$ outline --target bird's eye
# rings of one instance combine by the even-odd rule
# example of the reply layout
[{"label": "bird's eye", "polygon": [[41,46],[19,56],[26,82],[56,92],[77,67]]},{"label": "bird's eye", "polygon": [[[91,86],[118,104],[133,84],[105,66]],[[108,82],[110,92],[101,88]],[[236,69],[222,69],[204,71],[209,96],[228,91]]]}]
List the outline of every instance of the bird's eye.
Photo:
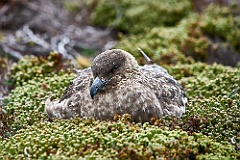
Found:
[{"label": "bird's eye", "polygon": [[119,68],[119,65],[116,65],[112,68],[115,70]]},{"label": "bird's eye", "polygon": [[109,71],[111,72],[115,72],[119,67],[119,65],[117,65],[113,66],[113,68]]}]

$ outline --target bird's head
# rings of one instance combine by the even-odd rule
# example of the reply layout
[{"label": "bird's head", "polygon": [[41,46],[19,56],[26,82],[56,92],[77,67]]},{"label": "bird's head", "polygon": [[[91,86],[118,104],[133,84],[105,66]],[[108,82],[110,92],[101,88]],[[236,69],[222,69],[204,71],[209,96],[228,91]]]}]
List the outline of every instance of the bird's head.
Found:
[{"label": "bird's head", "polygon": [[129,53],[120,49],[111,49],[113,50],[108,50],[102,53],[95,57],[92,64],[91,69],[93,74],[94,80],[90,88],[90,94],[92,98],[96,95],[99,90],[110,84],[118,83],[120,81],[119,77],[126,77],[126,78],[134,72],[139,72],[139,68],[137,63],[134,57]]}]

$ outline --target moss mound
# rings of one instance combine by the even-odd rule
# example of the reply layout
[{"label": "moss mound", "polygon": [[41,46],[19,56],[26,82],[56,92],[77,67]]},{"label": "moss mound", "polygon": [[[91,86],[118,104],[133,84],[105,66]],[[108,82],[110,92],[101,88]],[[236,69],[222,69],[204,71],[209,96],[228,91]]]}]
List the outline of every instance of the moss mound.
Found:
[{"label": "moss mound", "polygon": [[[214,36],[221,38],[224,42],[229,43],[239,52],[239,32],[239,16],[234,14],[229,8],[210,5],[206,12],[199,14],[191,13],[190,1],[186,0],[179,1],[175,0],[151,1],[140,0],[136,1],[125,0],[121,1],[92,0],[85,2],[92,11],[91,15],[93,23],[104,27],[110,26],[122,31],[129,33],[128,37],[122,35],[116,47],[131,52],[143,65],[144,61],[136,48],[141,47],[157,64],[163,64],[171,74],[182,83],[188,95],[187,113],[180,119],[166,117],[160,120],[152,119],[150,123],[130,123],[128,114],[121,118],[117,116],[115,121],[102,122],[89,119],[76,118],[71,120],[55,120],[51,123],[46,121],[48,116],[44,113],[45,100],[49,97],[53,99],[59,98],[70,82],[76,75],[68,71],[71,67],[64,63],[60,54],[52,53],[47,57],[25,57],[11,69],[9,82],[15,85],[15,89],[4,100],[4,106],[0,110],[0,132],[2,139],[0,146],[0,156],[4,159],[76,159],[80,158],[93,159],[202,159],[240,159],[240,111],[240,64],[237,69],[216,64],[207,65],[198,61],[206,61],[209,56],[209,48],[213,48],[217,44],[212,40]],[[228,140],[232,139],[232,145]]]},{"label": "moss mound", "polygon": [[13,130],[17,130],[21,128],[25,128],[29,125],[31,125],[41,120],[46,119],[46,115],[44,113],[45,102],[47,98],[52,97],[50,98],[55,98],[60,97],[63,93],[65,89],[65,86],[69,85],[70,81],[74,78],[75,74],[71,74],[55,75],[53,73],[52,77],[34,78],[28,81],[28,83],[24,83],[23,86],[19,86],[17,87],[11,92],[6,100],[8,112],[12,112],[14,117],[14,122],[15,122],[12,126]]},{"label": "moss mound", "polygon": [[38,123],[31,127],[29,127],[25,130],[21,130],[14,136],[1,144],[1,155],[5,158],[12,158],[23,159],[29,157],[35,159],[59,159],[63,158],[76,159],[81,157],[93,159],[105,158],[134,159],[156,159],[161,158],[182,159],[186,158],[191,159],[201,159],[202,156],[206,157],[206,156],[218,158],[220,157],[229,158],[236,158],[237,154],[235,151],[234,147],[225,142],[221,144],[213,141],[207,137],[196,133],[191,136],[188,136],[187,132],[177,130],[173,131],[163,130],[158,127],[147,124],[132,124],[128,122],[121,121],[115,122],[101,122],[88,119],[79,119],[77,118],[71,121],[61,120],[55,121],[52,123]]},{"label": "moss mound", "polygon": [[69,69],[67,70],[65,69],[68,68],[72,69],[71,68],[68,63],[63,63],[62,55],[57,53],[58,52],[51,52],[48,56],[44,57],[26,56],[17,63],[19,64],[15,64],[11,69],[9,76],[10,81],[12,81],[14,85],[20,86],[24,83],[26,84],[28,81],[34,78],[38,78],[46,76],[55,76],[52,74],[62,72],[62,74],[64,70],[69,72]]},{"label": "moss mound", "polygon": [[126,32],[135,33],[142,33],[146,30],[155,26],[162,26],[160,25],[169,26],[173,26],[190,12],[191,6],[189,0],[181,0],[180,4],[178,0],[153,0],[149,1],[143,0],[134,1],[128,0],[117,0],[113,1],[105,0],[91,0],[93,1],[87,2],[89,7],[93,11],[91,16],[93,24],[98,25],[104,27],[114,27],[119,30]]},{"label": "moss mound", "polygon": [[[140,53],[137,51],[137,47],[141,48],[156,62],[162,64],[172,64],[183,63],[188,64],[197,61],[207,62],[207,61],[210,56],[210,51],[214,53],[211,54],[216,54],[215,51],[219,48],[225,48],[229,45],[238,53],[240,53],[239,47],[240,37],[239,17],[230,12],[230,8],[217,6],[215,5],[210,5],[203,14],[198,14],[192,13],[183,19],[177,24],[173,26],[169,27],[158,25],[153,26],[152,28],[143,33],[138,35],[132,34],[128,36],[120,36],[120,40],[117,44],[116,48],[121,48],[128,51],[133,54],[137,57],[141,57]],[[217,38],[219,42],[215,42]],[[139,59],[140,63],[143,59]]]},{"label": "moss mound", "polygon": [[[206,61],[209,56],[208,51],[209,47],[211,44],[203,33],[203,32],[198,25],[197,22],[198,15],[193,14],[187,18],[183,20],[177,25],[173,27],[155,27],[145,34],[137,35],[131,35],[127,37],[122,36],[120,40],[117,45],[117,47],[122,48],[132,53],[137,57],[142,57],[140,53],[136,50],[137,46],[141,47],[155,62],[163,64],[176,64],[180,63],[185,64],[193,63],[196,61]],[[142,61],[140,58],[140,62]]]},{"label": "moss mound", "polygon": [[232,9],[228,7],[221,7],[214,5],[210,5],[205,11],[203,15],[200,18],[199,25],[203,30],[205,32],[214,37],[216,35],[224,39],[228,42],[240,53],[240,17],[238,14],[234,14],[234,9]]},{"label": "moss mound", "polygon": [[[196,63],[189,65],[178,65],[167,68],[171,74],[177,78],[185,87],[188,92],[189,102],[187,108],[187,112],[182,119],[170,118],[166,118],[159,120],[152,119],[151,123],[137,124],[132,124],[127,121],[128,117],[123,118],[121,121],[103,122],[96,121],[92,119],[84,119],[78,118],[71,120],[55,120],[51,123],[44,121],[48,118],[44,112],[44,106],[46,99],[50,96],[55,99],[59,97],[68,85],[75,75],[63,72],[51,73],[36,77],[32,74],[28,81],[24,82],[16,87],[8,97],[4,108],[8,112],[12,112],[13,122],[9,123],[10,127],[16,134],[12,137],[1,142],[0,149],[0,155],[6,159],[18,157],[19,158],[41,158],[46,159],[75,158],[79,157],[90,158],[117,158],[124,159],[128,158],[137,159],[149,159],[164,158],[181,159],[185,158],[190,159],[215,158],[231,158],[235,159],[239,158],[240,154],[235,150],[235,146],[228,142],[229,138],[234,138],[234,140],[239,146],[240,118],[239,107],[240,89],[236,89],[240,81],[239,69],[217,65],[210,66],[202,63]],[[19,72],[23,72],[25,67],[21,70],[22,63],[18,63]],[[27,58],[30,63],[32,59]]]},{"label": "moss mound", "polygon": [[227,141],[231,138],[234,137],[237,142],[240,143],[240,114],[239,110],[240,102],[240,86],[239,88],[240,80],[240,69],[235,69],[226,67],[218,65],[209,66],[201,63],[197,63],[192,65],[181,65],[168,68],[169,72],[176,76],[184,86],[188,94],[188,98],[189,100],[187,108],[187,113],[180,119],[168,118],[160,120],[155,122],[156,125],[163,126],[167,126],[172,129],[181,127],[180,128],[189,132],[189,133],[196,132],[200,132],[204,134],[209,136],[218,141]]},{"label": "moss mound", "polygon": [[[7,105],[6,109],[7,113],[14,117],[13,123],[10,128],[15,131],[22,128],[25,128],[29,125],[31,125],[37,121],[39,121],[47,117],[43,114],[46,99],[50,96],[53,98],[59,97],[63,92],[65,88],[76,75],[72,74],[70,71],[71,68],[68,63],[64,63],[60,54],[52,52],[49,56],[41,58],[42,57],[27,56],[19,61],[19,63],[14,65],[11,70],[9,76],[9,81],[15,85],[16,87],[4,100],[5,105]],[[64,69],[67,67],[69,69]]]}]

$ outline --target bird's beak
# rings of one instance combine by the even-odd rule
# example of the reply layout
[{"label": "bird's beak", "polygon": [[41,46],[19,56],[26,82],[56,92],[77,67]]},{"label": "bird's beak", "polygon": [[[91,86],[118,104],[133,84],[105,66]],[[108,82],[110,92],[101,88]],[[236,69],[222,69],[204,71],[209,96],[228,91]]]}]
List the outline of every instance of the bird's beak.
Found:
[{"label": "bird's beak", "polygon": [[107,82],[104,80],[102,80],[98,77],[96,77],[93,82],[90,88],[90,93],[92,100],[97,93],[99,89],[103,87],[103,85]]}]

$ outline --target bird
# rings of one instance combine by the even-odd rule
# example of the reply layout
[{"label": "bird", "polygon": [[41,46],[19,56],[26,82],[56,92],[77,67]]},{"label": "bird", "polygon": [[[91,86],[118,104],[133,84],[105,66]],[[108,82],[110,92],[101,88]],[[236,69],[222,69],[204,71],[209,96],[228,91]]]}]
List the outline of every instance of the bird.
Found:
[{"label": "bird", "polygon": [[115,115],[120,115],[129,114],[132,122],[150,122],[151,118],[155,118],[160,119],[166,116],[172,116],[180,118],[185,113],[187,100],[186,93],[181,84],[170,75],[166,69],[156,64],[139,48],[138,48],[146,60],[146,64],[143,66],[139,66],[135,58],[128,52],[121,49],[113,49],[107,50],[97,55],[93,60],[91,67],[78,71],[78,75],[73,79],[59,100],[52,101],[48,98],[45,104],[45,111],[50,119],[69,119],[74,118],[77,116],[84,118],[93,118],[97,120],[104,121],[113,120]]}]

